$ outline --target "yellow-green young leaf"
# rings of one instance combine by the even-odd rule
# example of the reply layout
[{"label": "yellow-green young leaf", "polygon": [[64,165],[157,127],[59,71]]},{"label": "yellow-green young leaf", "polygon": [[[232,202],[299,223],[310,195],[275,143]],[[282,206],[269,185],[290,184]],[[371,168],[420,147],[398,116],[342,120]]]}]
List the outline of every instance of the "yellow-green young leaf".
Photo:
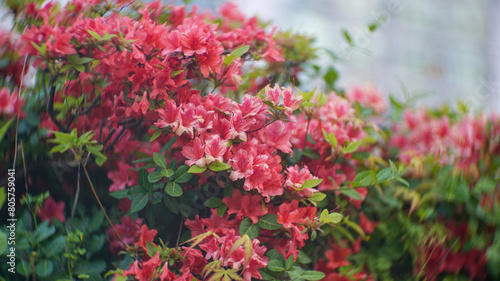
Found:
[{"label": "yellow-green young leaf", "polygon": [[328,98],[324,96],[325,95],[321,92],[320,91],[317,97],[318,106],[320,107],[324,105],[328,100]]},{"label": "yellow-green young leaf", "polygon": [[319,192],[315,192],[312,196],[307,199],[308,200],[314,205],[316,206],[317,202],[319,202],[325,199],[326,198],[326,194]]},{"label": "yellow-green young leaf", "polygon": [[327,215],[326,218],[327,222],[328,222],[336,224],[340,222],[342,220],[343,216],[340,214],[335,212]]},{"label": "yellow-green young leaf", "polygon": [[204,278],[205,278],[216,269],[220,269],[221,268],[220,261],[216,260],[205,265],[204,269],[202,270],[202,274]]},{"label": "yellow-green young leaf", "polygon": [[107,157],[106,156],[102,157],[98,156],[100,157],[96,157],[95,161],[98,166],[101,167],[107,159]]},{"label": "yellow-green young leaf", "polygon": [[196,174],[205,172],[207,168],[206,166],[204,167],[200,167],[196,165],[194,165],[189,168],[188,173],[191,173]]},{"label": "yellow-green young leaf", "polygon": [[[228,255],[229,256],[241,246],[243,245],[244,249],[245,257],[245,264],[246,264],[250,261],[253,254],[253,250],[252,241],[248,234],[242,234],[240,238],[234,242],[234,243]],[[241,223],[240,226],[241,228]]]},{"label": "yellow-green young leaf", "polygon": [[316,105],[312,102],[306,101],[308,102],[303,102],[299,105],[302,107],[309,107],[314,106]]},{"label": "yellow-green young leaf", "polygon": [[327,214],[328,216],[328,211],[329,210],[325,209],[321,212],[320,217],[320,222],[324,222],[326,218]]},{"label": "yellow-green young leaf", "polygon": [[150,142],[152,142],[160,136],[162,132],[161,130],[157,130],[159,131],[155,131],[151,137],[150,140]]},{"label": "yellow-green young leaf", "polygon": [[201,234],[186,241],[181,244],[189,243],[193,242],[192,243],[188,249],[184,254],[184,256],[186,256],[188,252],[202,241],[207,238],[211,236],[216,236],[214,237],[221,238],[213,232],[212,231],[208,231],[206,232]]},{"label": "yellow-green young leaf", "polygon": [[334,134],[333,133],[329,133],[329,134],[324,130],[323,129],[323,134],[325,141],[331,144],[332,148],[334,148],[334,149],[338,146],[338,142]]},{"label": "yellow-green young leaf", "polygon": [[2,126],[0,129],[0,142],[1,142],[9,127],[14,120],[14,118],[12,118],[3,125]]},{"label": "yellow-green young leaf", "polygon": [[226,57],[224,57],[224,64],[227,66],[231,64],[234,60],[240,57],[244,54],[249,51],[250,46],[246,45],[246,46],[241,47],[233,51]]},{"label": "yellow-green young leaf", "polygon": [[[5,201],[6,197],[5,187],[0,187],[0,210],[1,210]],[[1,252],[0,250],[0,254],[2,254]]]},{"label": "yellow-green young leaf", "polygon": [[334,149],[338,146],[338,142],[334,134],[333,133],[329,133],[327,139],[330,144],[331,144]]},{"label": "yellow-green young leaf", "polygon": [[182,73],[184,70],[178,70],[176,71],[175,71],[171,73],[171,77],[174,77]]},{"label": "yellow-green young leaf", "polygon": [[89,30],[86,31],[93,37],[99,41],[103,40],[102,39],[102,37],[100,35],[93,31]]},{"label": "yellow-green young leaf", "polygon": [[311,188],[319,185],[323,180],[324,179],[312,179],[305,181],[302,185],[301,189]]},{"label": "yellow-green young leaf", "polygon": [[45,44],[41,44],[43,45],[39,46],[35,43],[32,40],[31,42],[32,44],[42,56],[45,56],[46,54],[47,49],[47,45]]},{"label": "yellow-green young leaf", "polygon": [[357,142],[352,142],[350,143],[344,148],[342,150],[343,153],[346,154],[352,153],[356,151],[360,146],[362,142],[363,141],[355,141]]},{"label": "yellow-green young leaf", "polygon": [[228,169],[232,167],[230,165],[217,161],[212,163],[211,163],[208,168],[213,171],[216,172],[227,170]]},{"label": "yellow-green young leaf", "polygon": [[303,97],[301,106],[304,106],[304,102],[309,102],[314,95],[315,89],[312,91],[306,92],[302,92],[299,88],[295,87],[295,88],[299,94]]}]

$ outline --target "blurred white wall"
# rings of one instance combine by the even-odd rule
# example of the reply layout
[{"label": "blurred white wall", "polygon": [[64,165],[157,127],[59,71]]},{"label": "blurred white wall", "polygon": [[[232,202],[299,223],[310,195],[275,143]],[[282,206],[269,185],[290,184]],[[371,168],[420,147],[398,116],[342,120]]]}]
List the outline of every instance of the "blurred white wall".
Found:
[{"label": "blurred white wall", "polygon": [[[251,0],[234,0],[245,14],[250,15],[258,14],[260,18],[273,21],[279,28],[290,29],[316,37],[318,46],[329,49],[344,57],[345,62],[338,65],[341,75],[340,86],[348,86],[354,83],[371,83],[385,92],[390,93],[403,100],[421,94],[426,95],[418,101],[431,106],[454,102],[458,99],[480,110],[493,110],[500,111],[500,4],[498,0],[356,0]],[[342,29],[348,30],[359,48],[348,48],[342,35]],[[373,35],[366,30],[369,23],[379,21],[383,16],[385,20],[380,27]],[[224,1],[197,0],[192,2],[213,9]],[[405,84],[411,96],[405,96],[401,89],[401,83]]]}]

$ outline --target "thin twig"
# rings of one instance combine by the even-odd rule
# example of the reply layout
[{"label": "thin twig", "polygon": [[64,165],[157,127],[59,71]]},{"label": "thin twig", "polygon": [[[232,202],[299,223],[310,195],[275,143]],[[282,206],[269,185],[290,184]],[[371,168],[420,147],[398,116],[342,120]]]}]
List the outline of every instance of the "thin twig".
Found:
[{"label": "thin twig", "polygon": [[260,130],[266,127],[267,126],[268,126],[275,122],[279,120],[280,119],[275,119],[271,121],[265,124],[265,125],[260,128],[253,130],[249,132],[246,133],[252,133]]},{"label": "thin twig", "polygon": [[85,164],[84,165],[83,160],[80,161],[80,162],[90,186],[93,193],[104,215],[108,222],[111,226],[116,235],[119,240],[124,246],[125,247],[127,247],[127,244],[123,241],[121,237],[117,231],[114,225],[108,216],[97,194],[89,176],[88,172],[87,172]]},{"label": "thin twig", "polygon": [[96,97],[95,97],[91,104],[86,108],[82,111],[76,113],[75,116],[80,116],[89,112],[97,103],[101,98],[101,96],[99,95]]},{"label": "thin twig", "polygon": [[179,245],[181,234],[184,222],[184,217],[181,218],[181,222],[180,224],[178,233],[176,242],[175,249],[177,249]]},{"label": "thin twig", "polygon": [[71,219],[72,217],[73,219],[76,208],[79,197],[80,189],[80,181],[81,167],[81,163],[79,163],[78,166],[77,184],[77,187],[75,197],[72,208],[71,213]]}]

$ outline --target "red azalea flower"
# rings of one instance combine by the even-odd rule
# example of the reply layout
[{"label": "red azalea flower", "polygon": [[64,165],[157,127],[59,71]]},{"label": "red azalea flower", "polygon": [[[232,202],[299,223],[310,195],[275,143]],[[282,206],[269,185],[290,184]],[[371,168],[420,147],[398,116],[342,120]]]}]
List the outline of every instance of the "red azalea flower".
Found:
[{"label": "red azalea flower", "polygon": [[62,222],[65,222],[65,218],[64,211],[65,205],[64,201],[60,201],[58,204],[52,197],[48,197],[44,202],[43,207],[41,207],[37,208],[36,212],[39,217],[43,221],[49,220],[50,224],[52,224],[52,219],[55,218]]},{"label": "red azalea flower", "polygon": [[136,244],[142,247],[145,251],[147,251],[146,246],[147,242],[152,242],[158,232],[158,231],[154,229],[150,230],[149,231],[147,225],[143,224],[141,228],[141,233],[139,242]]}]

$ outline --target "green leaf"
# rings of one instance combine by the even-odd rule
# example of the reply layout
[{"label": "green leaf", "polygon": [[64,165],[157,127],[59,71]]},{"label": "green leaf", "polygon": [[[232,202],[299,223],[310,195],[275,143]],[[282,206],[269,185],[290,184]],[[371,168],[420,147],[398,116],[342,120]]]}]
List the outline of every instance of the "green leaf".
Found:
[{"label": "green leaf", "polygon": [[49,237],[53,234],[54,234],[56,230],[54,226],[49,226],[49,222],[47,221],[44,222],[38,225],[38,227],[35,231],[34,233],[34,237],[35,241],[40,242],[41,242]]},{"label": "green leaf", "polygon": [[0,143],[3,139],[3,138],[12,122],[14,121],[14,118],[12,118],[4,124],[2,126],[0,129]]},{"label": "green leaf", "polygon": [[204,167],[200,167],[196,165],[194,165],[189,168],[188,173],[197,174],[205,172],[207,168],[206,166]]},{"label": "green leaf", "polygon": [[373,184],[374,179],[373,174],[374,176],[374,172],[367,170],[368,171],[363,171],[357,174],[352,184],[353,188],[354,187],[368,186]]},{"label": "green leaf", "polygon": [[308,102],[303,102],[299,105],[302,107],[308,107],[315,106],[315,103],[307,101]]},{"label": "green leaf", "polygon": [[66,243],[66,240],[64,236],[60,235],[54,239],[48,244],[46,248],[45,255],[48,257],[52,257],[57,255],[63,251],[65,247]]},{"label": "green leaf", "polygon": [[323,180],[324,179],[309,179],[311,180],[306,180],[302,185],[301,189],[303,189],[315,187],[319,185]]},{"label": "green leaf", "polygon": [[161,170],[161,174],[166,177],[170,177],[174,175],[174,171],[170,169],[166,169],[168,170]]},{"label": "green leaf", "polygon": [[183,72],[185,71],[183,70],[178,70],[176,71],[175,71],[171,73],[171,77],[174,77],[182,73]]},{"label": "green leaf", "polygon": [[250,47],[251,46],[246,45],[246,46],[241,47],[233,51],[226,57],[224,57],[224,63],[227,67],[228,66],[236,59],[240,57],[244,54],[249,51]]},{"label": "green leaf", "polygon": [[97,211],[92,217],[88,225],[87,229],[87,233],[91,233],[99,229],[99,228],[102,224],[104,219],[104,213],[101,211]]},{"label": "green leaf", "polygon": [[149,194],[142,194],[144,195],[139,195],[133,198],[131,204],[130,211],[131,213],[135,213],[141,210],[147,205],[149,198]]},{"label": "green leaf", "polygon": [[3,205],[6,199],[5,187],[0,187],[0,210],[2,210]]},{"label": "green leaf", "polygon": [[158,153],[154,152],[156,153],[153,153],[153,159],[155,163],[159,166],[164,169],[167,169],[168,164],[165,158],[162,154]]},{"label": "green leaf", "polygon": [[288,270],[292,269],[293,263],[294,265],[294,260],[293,256],[290,256],[286,261],[285,266],[286,270]]},{"label": "green leaf", "polygon": [[354,152],[359,148],[362,143],[362,141],[355,141],[357,142],[352,142],[348,144],[345,148],[342,149],[342,152],[345,154],[353,153]]},{"label": "green leaf", "polygon": [[176,141],[178,137],[176,134],[175,136],[171,138],[173,139],[171,139],[164,145],[160,151],[161,155],[162,154],[167,150],[171,148]]},{"label": "green leaf", "polygon": [[21,259],[19,263],[18,262],[17,267],[16,269],[20,275],[28,277],[30,274],[31,276],[31,268],[29,263],[30,262],[24,259]]},{"label": "green leaf", "polygon": [[274,272],[282,272],[286,270],[285,266],[284,266],[280,260],[276,259],[269,261],[268,265],[267,266],[268,269]]},{"label": "green leaf", "polygon": [[308,200],[315,206],[318,204],[316,203],[322,201],[326,198],[326,194],[319,192],[314,192],[312,196],[307,199]]},{"label": "green leaf", "polygon": [[176,199],[169,196],[163,196],[163,201],[165,206],[176,215],[179,214],[179,204],[177,200]]},{"label": "green leaf", "polygon": [[230,165],[217,161],[212,163],[211,163],[208,168],[213,171],[216,172],[227,170],[228,169],[232,167]]},{"label": "green leaf", "polygon": [[190,180],[192,176],[192,174],[188,173],[189,167],[185,165],[181,165],[175,172],[174,177],[174,181],[178,183],[184,183]]},{"label": "green leaf", "polygon": [[82,73],[85,72],[85,69],[83,65],[79,64],[77,65],[73,65],[76,70]]},{"label": "green leaf", "polygon": [[154,171],[148,175],[148,181],[151,183],[155,183],[162,179],[165,176],[162,173],[162,171],[166,171],[167,170],[163,170],[159,171]]},{"label": "green leaf", "polygon": [[150,139],[150,142],[153,142],[155,140],[162,134],[162,130],[158,130],[156,131],[152,134],[152,135]]},{"label": "green leaf", "polygon": [[410,187],[410,184],[404,179],[400,177],[398,177],[394,179],[401,183],[407,187]]},{"label": "green leaf", "polygon": [[362,197],[359,192],[355,189],[351,189],[353,188],[349,189],[344,189],[340,190],[342,194],[343,194],[355,200],[361,200],[362,198]]},{"label": "green leaf", "polygon": [[468,201],[469,195],[469,188],[466,182],[465,181],[461,181],[457,186],[455,190],[455,202],[460,203],[464,203]]},{"label": "green leaf", "polygon": [[245,233],[246,234],[251,238],[249,239],[254,239],[258,236],[260,232],[260,228],[259,225],[255,224],[253,224],[251,219],[250,218],[246,218],[244,219],[243,219],[239,226],[240,237],[241,235],[242,237]]},{"label": "green leaf", "polygon": [[222,205],[218,207],[217,212],[217,214],[220,216],[218,217],[223,217],[223,216],[227,210],[228,209],[227,205],[223,204]]},{"label": "green leaf", "polygon": [[110,193],[110,197],[111,196],[114,198],[119,199],[123,199],[127,197],[128,193],[129,190],[127,189],[123,189],[125,190],[121,190]]},{"label": "green leaf", "polygon": [[349,44],[353,44],[353,42],[350,35],[349,35],[348,31],[344,29],[345,30],[342,30],[344,37]]},{"label": "green leaf", "polygon": [[141,168],[139,171],[138,176],[138,181],[140,186],[144,189],[148,189],[148,188],[150,184],[148,180],[148,173],[145,168]]},{"label": "green leaf", "polygon": [[262,229],[271,230],[275,230],[283,228],[283,226],[277,222],[277,215],[275,214],[267,214],[259,219],[258,224]]},{"label": "green leaf", "polygon": [[87,274],[92,276],[91,280],[103,280],[96,277],[101,277],[103,272],[106,270],[106,262],[102,260],[95,260],[91,262],[82,261],[78,263],[75,268],[75,274]]},{"label": "green leaf", "polygon": [[178,197],[182,195],[183,193],[182,189],[180,185],[174,182],[168,182],[165,187],[165,191],[168,192],[166,193],[173,197]]},{"label": "green leaf", "polygon": [[334,213],[329,213],[326,217],[326,221],[332,223],[336,224],[340,222],[342,220],[343,216],[339,213],[333,212]]},{"label": "green leaf", "polygon": [[87,30],[88,33],[93,37],[99,41],[103,40],[102,39],[102,37],[98,34],[95,32],[91,30]]},{"label": "green leaf", "polygon": [[327,136],[326,140],[331,144],[332,148],[334,148],[334,149],[338,146],[338,142],[334,134],[333,133],[329,133]]},{"label": "green leaf", "polygon": [[7,235],[2,231],[0,231],[0,255],[3,255],[7,248],[8,243],[7,242]]},{"label": "green leaf", "polygon": [[323,77],[323,79],[326,83],[328,86],[333,87],[339,76],[337,71],[336,70],[336,69],[331,66],[330,66],[326,72]]},{"label": "green leaf", "polygon": [[361,227],[357,224],[347,219],[344,219],[343,223],[347,224],[350,227],[358,233],[361,237],[365,237],[365,235],[366,235]]},{"label": "green leaf", "polygon": [[44,278],[48,276],[52,273],[53,269],[53,265],[52,261],[48,260],[41,260],[36,263],[35,270],[36,275]]},{"label": "green leaf", "polygon": [[39,46],[35,43],[32,40],[31,43],[38,52],[43,56],[47,55],[46,54],[47,49],[47,45],[45,44],[41,44],[43,45]]},{"label": "green leaf", "polygon": [[212,197],[210,198],[204,202],[204,205],[207,207],[212,208],[216,208],[220,206],[223,203],[221,199],[217,197]]},{"label": "green leaf", "polygon": [[378,183],[383,182],[387,180],[391,177],[392,173],[392,172],[391,168],[384,168],[376,174],[376,178]]},{"label": "green leaf", "polygon": [[322,272],[310,270],[307,270],[302,273],[301,277],[307,280],[313,281],[317,280],[321,280],[321,279],[325,278],[325,274]]}]

